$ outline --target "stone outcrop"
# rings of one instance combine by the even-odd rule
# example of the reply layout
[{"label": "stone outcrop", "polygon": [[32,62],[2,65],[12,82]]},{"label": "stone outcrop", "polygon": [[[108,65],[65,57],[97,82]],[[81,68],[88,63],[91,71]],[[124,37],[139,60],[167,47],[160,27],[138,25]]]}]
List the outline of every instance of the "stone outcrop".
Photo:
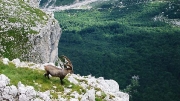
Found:
[{"label": "stone outcrop", "polygon": [[0,3],[0,34],[0,57],[3,57],[11,59],[20,58],[21,60],[34,62],[37,63],[43,63],[52,62],[54,63],[58,58],[58,45],[61,34],[61,29],[59,25],[57,20],[54,18],[54,14],[50,12],[46,12],[39,9],[39,0],[22,0],[24,1],[18,0],[1,0]]},{"label": "stone outcrop", "polygon": [[[69,77],[68,75],[68,80],[73,83],[77,85],[79,85],[85,89],[91,88],[82,96],[82,97],[81,101],[95,101],[95,96],[97,96],[102,97],[104,93],[105,97],[104,100],[109,101],[129,101],[129,95],[123,92],[119,91],[119,86],[117,82],[113,80],[106,80],[102,77],[97,78],[90,76],[92,75],[85,76],[81,76],[73,74],[72,73]],[[79,81],[85,81],[83,82],[77,82]]]},{"label": "stone outcrop", "polygon": [[[41,25],[34,28],[34,30],[40,31],[39,32],[39,34],[32,35],[34,34],[29,35],[29,43],[31,43],[32,47],[29,52],[27,57],[32,57],[27,61],[31,61],[37,63],[45,63],[50,62],[55,63],[55,62],[58,58],[58,47],[59,41],[61,34],[61,29],[58,22],[54,17],[54,16],[53,12],[46,12],[48,16],[48,19],[45,25]],[[39,0],[24,0],[26,3],[33,7],[39,8]]]},{"label": "stone outcrop", "polygon": [[[57,20],[55,20],[53,16],[51,16],[44,27],[40,29],[40,30],[39,34],[33,34],[29,35],[29,42],[31,43],[32,47],[29,52],[27,56],[28,57],[32,57],[27,61],[31,61],[37,63],[45,63],[50,62],[55,63],[55,62],[58,58],[58,47],[59,41],[61,34],[61,30],[59,24]],[[53,15],[51,12],[49,15]]]},{"label": "stone outcrop", "polygon": [[[88,84],[87,84],[84,82],[79,82],[77,83],[86,88],[86,93],[81,94],[81,95],[75,91],[73,93],[72,90],[68,88],[64,88],[64,92],[61,92],[63,93],[59,95],[58,99],[51,99],[50,89],[49,91],[43,92],[35,91],[33,86],[26,86],[20,82],[17,85],[19,86],[10,85],[10,79],[3,74],[1,74],[0,77],[0,101],[5,100],[12,101],[16,100],[21,101],[57,101],[55,100],[62,101],[66,101],[70,98],[61,97],[64,96],[67,94],[71,94],[69,95],[73,97],[69,99],[71,100],[69,101],[95,101],[95,99],[98,95],[100,97],[104,96],[104,100],[109,101],[129,101],[129,95],[125,93],[119,91],[119,89],[117,83],[116,85],[114,80],[104,80],[102,77],[97,79],[91,76],[88,76],[88,78],[79,76],[74,74],[68,77],[68,80],[70,80],[69,78],[74,78],[79,80],[96,81],[94,82],[90,82],[94,85]],[[109,85],[110,88],[106,87],[103,87],[103,85]],[[111,91],[112,86],[114,89],[117,88],[115,92],[114,90]],[[101,81],[101,83],[98,82]],[[94,90],[97,89],[99,90]],[[103,81],[105,82],[102,82]],[[105,95],[102,95],[103,94]]]},{"label": "stone outcrop", "polygon": [[10,85],[10,79],[3,74],[1,74],[0,77],[0,101],[6,101],[4,100],[9,101],[31,101],[29,100],[34,101],[50,101],[50,95],[49,91],[43,92],[38,92],[34,90],[34,87],[30,86],[26,86],[20,82],[18,83],[18,87],[14,86],[15,85]]},{"label": "stone outcrop", "polygon": [[[71,74],[66,76],[66,78],[71,84],[67,86],[63,86],[64,91],[57,92],[53,89],[59,89],[55,86],[54,86],[47,91],[43,92],[37,91],[34,90],[34,87],[28,85],[26,86],[20,82],[17,85],[17,87],[13,85],[10,85],[10,79],[3,74],[1,74],[0,77],[0,101],[3,100],[9,100],[28,101],[28,100],[35,101],[94,101],[97,99],[99,99],[107,101],[129,101],[129,95],[126,93],[122,92],[119,90],[119,86],[117,82],[113,80],[106,80],[102,77],[96,78],[90,75],[86,76],[81,76],[77,74]],[[37,64],[25,62],[21,62],[19,59],[15,59],[12,61],[10,61],[6,58],[5,58],[1,61],[6,65],[8,65],[10,63],[16,64],[15,65],[18,70],[19,67],[24,68],[41,69],[42,71],[41,65],[43,68],[43,64]],[[55,93],[58,94],[58,98],[51,98],[51,93]],[[77,85],[81,88],[78,89],[79,91],[73,89],[72,86],[73,85]]]}]

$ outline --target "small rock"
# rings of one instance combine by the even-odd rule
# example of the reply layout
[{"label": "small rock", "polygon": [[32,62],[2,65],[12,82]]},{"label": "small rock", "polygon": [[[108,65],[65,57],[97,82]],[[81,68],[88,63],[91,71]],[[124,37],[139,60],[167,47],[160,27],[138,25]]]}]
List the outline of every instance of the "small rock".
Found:
[{"label": "small rock", "polygon": [[95,91],[96,90],[93,89],[89,90],[83,95],[81,100],[79,101],[95,101]]},{"label": "small rock", "polygon": [[18,90],[16,87],[17,86],[12,85],[11,87],[10,85],[10,90],[9,94],[10,94],[14,97],[16,97]]},{"label": "small rock", "polygon": [[101,96],[101,91],[97,91],[96,94],[97,96]]},{"label": "small rock", "polygon": [[72,83],[73,83],[77,85],[79,83],[74,77],[70,76],[69,75],[68,80]]},{"label": "small rock", "polygon": [[20,63],[21,63],[19,59],[17,58],[15,59],[12,60],[12,62],[16,65],[14,66],[19,67]]},{"label": "small rock", "polygon": [[7,58],[3,58],[3,64],[4,64],[8,65],[9,59]]},{"label": "small rock", "polygon": [[1,74],[0,77],[0,87],[3,87],[10,84],[10,79],[3,74]]},{"label": "small rock", "polygon": [[21,94],[20,96],[19,94],[19,101],[28,101],[29,100],[25,94]]}]

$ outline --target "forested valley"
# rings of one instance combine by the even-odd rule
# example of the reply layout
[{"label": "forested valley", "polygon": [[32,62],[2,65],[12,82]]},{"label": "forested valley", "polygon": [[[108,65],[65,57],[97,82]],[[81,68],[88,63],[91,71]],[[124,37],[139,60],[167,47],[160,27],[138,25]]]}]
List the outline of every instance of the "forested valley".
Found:
[{"label": "forested valley", "polygon": [[175,19],[180,20],[180,0],[155,0],[151,1],[145,0],[138,0],[142,2],[133,2],[133,0],[121,0],[124,5],[123,5],[117,0],[117,2],[99,5],[91,9],[75,9],[55,12],[55,18],[58,20],[63,31],[59,44],[59,55],[65,55],[69,57],[74,65],[74,74],[87,75],[92,74],[93,76],[116,80],[119,84],[121,90],[128,92],[130,95],[130,101],[179,101],[180,97],[180,27],[174,23]]}]

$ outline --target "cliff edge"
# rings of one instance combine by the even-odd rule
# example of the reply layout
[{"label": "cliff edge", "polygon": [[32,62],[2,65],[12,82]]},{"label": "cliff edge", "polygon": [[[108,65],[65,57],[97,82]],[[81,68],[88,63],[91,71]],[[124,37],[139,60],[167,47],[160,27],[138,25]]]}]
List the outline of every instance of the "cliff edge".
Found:
[{"label": "cliff edge", "polygon": [[[90,75],[86,76],[81,76],[77,74],[68,74],[63,81],[64,81],[64,85],[60,85],[59,78],[55,78],[51,77],[49,81],[47,78],[43,77],[44,65],[48,65],[46,64],[38,64],[27,62],[20,61],[19,59],[15,59],[11,61],[10,62],[7,58],[1,59],[0,57],[0,72],[3,74],[0,74],[0,100],[17,101],[129,101],[129,95],[119,90],[119,86],[117,82],[113,80],[107,80],[102,77],[96,78]],[[22,76],[20,80],[16,80],[20,78],[16,78],[14,81],[14,76],[17,77]],[[12,75],[13,70],[15,72],[12,77]],[[21,73],[20,75],[18,72],[19,70]],[[4,66],[5,68],[1,71]]]},{"label": "cliff edge", "polygon": [[54,19],[53,13],[44,12],[38,8],[39,3],[38,0],[1,0],[0,3],[0,21],[1,19],[0,26],[0,57],[5,57],[11,59],[19,58],[22,60],[27,61],[31,61],[37,63],[43,63],[52,62],[54,63],[58,58],[58,45],[61,34],[61,29],[56,19]]}]

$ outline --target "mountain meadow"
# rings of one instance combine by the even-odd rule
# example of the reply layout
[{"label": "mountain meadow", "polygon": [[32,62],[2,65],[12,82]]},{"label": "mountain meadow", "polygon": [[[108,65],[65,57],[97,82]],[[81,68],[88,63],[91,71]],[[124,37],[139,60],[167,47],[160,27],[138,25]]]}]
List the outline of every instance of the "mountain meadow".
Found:
[{"label": "mountain meadow", "polygon": [[180,98],[180,27],[174,23],[180,18],[180,0],[155,0],[151,1],[145,0],[139,0],[143,2],[137,2],[138,0],[122,0],[117,2],[96,5],[90,9],[74,9],[55,12],[55,18],[58,20],[63,31],[59,44],[59,54],[65,54],[70,58],[74,66],[74,74],[87,75],[91,74],[97,77],[103,77],[107,79],[113,79],[118,82],[121,90],[130,93],[130,101],[178,101]]}]

